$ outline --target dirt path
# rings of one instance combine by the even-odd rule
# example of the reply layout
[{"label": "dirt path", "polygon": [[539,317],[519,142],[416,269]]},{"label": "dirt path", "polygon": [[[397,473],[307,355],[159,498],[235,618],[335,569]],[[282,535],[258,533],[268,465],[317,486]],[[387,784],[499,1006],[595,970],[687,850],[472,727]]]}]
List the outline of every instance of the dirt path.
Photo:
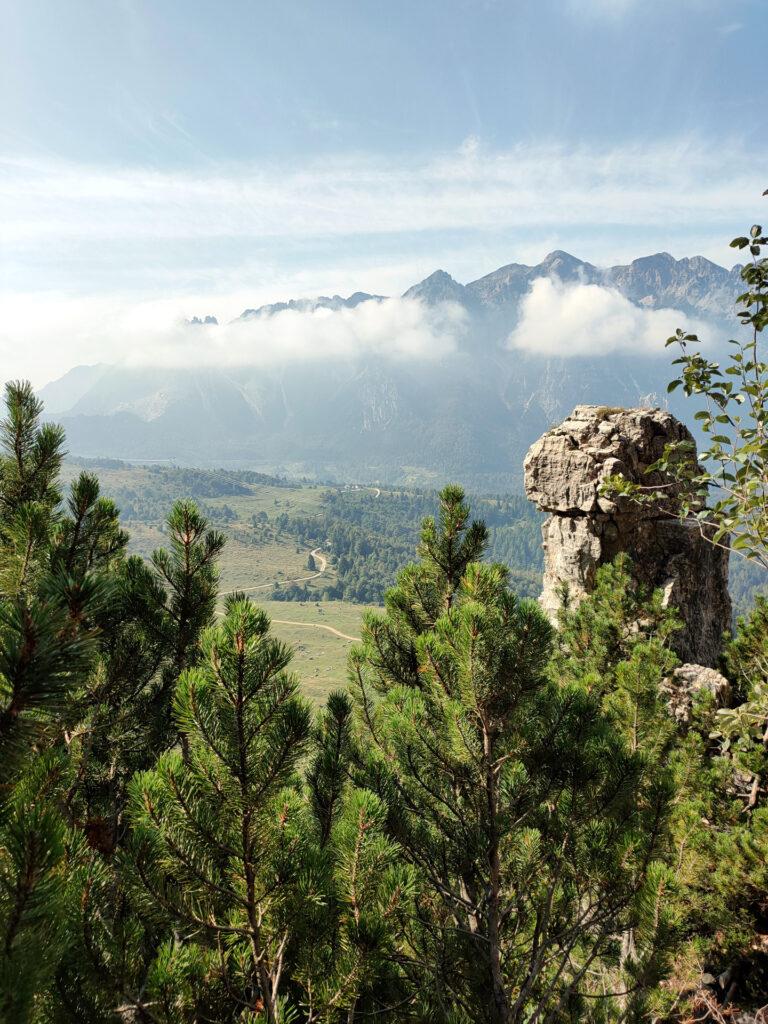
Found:
[{"label": "dirt path", "polygon": [[282,624],[300,627],[307,627],[325,630],[342,639],[354,642],[360,642],[361,638],[351,636],[342,632],[331,626],[320,623],[304,622],[293,620],[283,620],[274,618],[270,621],[277,624]]},{"label": "dirt path", "polygon": [[320,548],[316,548],[311,553],[313,557],[321,564],[319,570],[312,574],[302,577],[284,580],[277,580],[267,583],[250,587],[238,588],[228,591],[222,593],[222,595],[238,592],[246,593],[264,589],[271,589],[276,583],[280,585],[310,581],[319,577],[326,571],[327,565],[327,560]]},{"label": "dirt path", "polygon": [[[312,556],[321,563],[318,571],[306,576],[284,580],[275,580],[271,582],[250,587],[238,588],[225,592],[221,592],[221,596],[237,592],[248,593],[264,589],[271,589],[276,583],[280,585],[305,582],[316,579],[324,574],[327,568],[327,559],[322,553],[321,548],[316,548],[311,552]],[[295,622],[291,622],[287,620],[273,620],[283,624],[312,626],[328,630],[342,638],[357,642],[361,638],[351,637],[337,631],[331,627],[320,624]],[[375,492],[374,497],[378,498],[381,494],[381,489],[377,487],[369,488]],[[313,514],[320,517],[324,512],[318,512]]]}]

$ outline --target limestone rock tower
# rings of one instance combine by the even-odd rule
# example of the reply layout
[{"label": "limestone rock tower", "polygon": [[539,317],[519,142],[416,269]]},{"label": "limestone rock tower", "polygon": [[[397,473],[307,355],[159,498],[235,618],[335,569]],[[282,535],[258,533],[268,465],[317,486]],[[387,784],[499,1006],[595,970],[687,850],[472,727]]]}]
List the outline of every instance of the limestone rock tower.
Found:
[{"label": "limestone rock tower", "polygon": [[640,505],[625,498],[614,500],[599,494],[605,478],[618,472],[633,482],[652,487],[664,486],[674,495],[670,480],[660,473],[647,474],[645,470],[661,456],[667,442],[694,441],[688,429],[669,413],[658,409],[617,409],[588,405],[578,406],[564,422],[545,433],[530,449],[525,460],[525,484],[527,496],[549,515],[542,528],[545,558],[544,587],[540,603],[553,620],[559,606],[558,587],[565,582],[574,601],[591,592],[597,567],[625,551],[631,558],[639,581],[664,590],[666,603],[676,605],[685,625],[674,645],[683,661],[714,667],[721,651],[723,631],[730,626],[731,604],[728,589],[728,552],[707,542],[695,522],[682,522],[654,505]]}]

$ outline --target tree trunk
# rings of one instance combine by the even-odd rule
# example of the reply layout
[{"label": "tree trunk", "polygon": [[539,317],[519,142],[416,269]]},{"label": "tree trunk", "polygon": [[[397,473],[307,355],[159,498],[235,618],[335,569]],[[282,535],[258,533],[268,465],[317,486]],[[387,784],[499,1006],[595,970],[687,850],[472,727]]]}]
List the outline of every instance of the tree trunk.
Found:
[{"label": "tree trunk", "polygon": [[510,1024],[511,1013],[508,995],[504,984],[501,960],[501,889],[502,885],[497,820],[497,795],[496,772],[493,760],[493,741],[487,723],[483,722],[483,740],[485,765],[489,839],[489,860],[488,945],[489,964],[492,984],[492,1001],[490,1017],[491,1024]]}]

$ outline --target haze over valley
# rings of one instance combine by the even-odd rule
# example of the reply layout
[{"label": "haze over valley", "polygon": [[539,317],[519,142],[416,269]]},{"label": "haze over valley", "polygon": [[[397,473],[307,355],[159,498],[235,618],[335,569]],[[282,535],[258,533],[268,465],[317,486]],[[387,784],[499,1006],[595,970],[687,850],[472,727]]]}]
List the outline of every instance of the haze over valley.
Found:
[{"label": "haze over valley", "polygon": [[0,1024],[768,1024],[768,267],[767,0],[6,0],[0,35],[0,804]]},{"label": "haze over valley", "polygon": [[47,412],[65,425],[73,454],[234,466],[312,478],[426,484],[454,476],[483,491],[519,490],[522,456],[535,438],[578,403],[638,405],[665,401],[669,367],[664,358],[664,339],[678,327],[698,331],[705,342],[716,344],[737,328],[732,305],[740,289],[739,267],[727,270],[699,256],[677,260],[664,252],[604,270],[557,250],[535,266],[512,263],[463,286],[441,269],[394,298],[366,293],[285,301],[248,309],[228,324],[206,310],[164,333],[160,326],[126,350],[120,363],[78,367],[41,389]]}]

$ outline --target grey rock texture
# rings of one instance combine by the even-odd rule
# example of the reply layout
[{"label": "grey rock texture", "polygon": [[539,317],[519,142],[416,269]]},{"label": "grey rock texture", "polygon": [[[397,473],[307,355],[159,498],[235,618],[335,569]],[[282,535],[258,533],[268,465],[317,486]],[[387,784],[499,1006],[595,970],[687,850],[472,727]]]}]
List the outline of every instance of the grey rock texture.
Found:
[{"label": "grey rock texture", "polygon": [[669,707],[678,725],[686,727],[690,722],[694,699],[696,695],[704,691],[712,695],[718,708],[727,707],[731,696],[730,682],[719,671],[697,664],[686,663],[678,667],[669,679],[665,680],[663,688],[667,695]]},{"label": "grey rock texture", "polygon": [[730,625],[731,605],[728,590],[728,552],[707,542],[696,522],[682,522],[654,505],[641,505],[622,497],[615,501],[599,493],[608,476],[618,473],[643,486],[663,487],[672,499],[676,490],[662,473],[646,473],[670,442],[694,440],[687,428],[668,412],[657,409],[620,409],[597,406],[577,406],[565,422],[545,433],[530,449],[525,460],[525,484],[527,496],[549,515],[542,528],[545,559],[544,589],[539,601],[554,621],[560,604],[559,588],[566,583],[572,599],[578,601],[592,591],[596,569],[623,551],[631,557],[638,580],[650,587],[662,587],[666,603],[678,607],[684,626],[674,642],[681,660],[705,666],[716,666],[722,645],[722,633]]},{"label": "grey rock texture", "polygon": [[437,270],[427,278],[410,288],[403,294],[403,298],[410,299],[417,299],[428,304],[435,304],[448,301],[468,305],[472,304],[472,297],[467,291],[465,286],[455,281],[449,274],[442,270]]}]

